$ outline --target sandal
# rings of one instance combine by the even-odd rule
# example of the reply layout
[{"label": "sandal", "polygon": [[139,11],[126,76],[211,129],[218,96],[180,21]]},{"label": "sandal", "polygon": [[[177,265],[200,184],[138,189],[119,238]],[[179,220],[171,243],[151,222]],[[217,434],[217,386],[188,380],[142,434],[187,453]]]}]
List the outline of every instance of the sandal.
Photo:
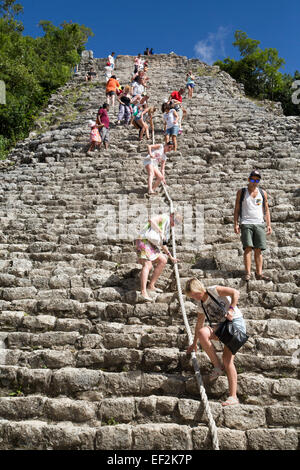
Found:
[{"label": "sandal", "polygon": [[150,289],[148,286],[148,291],[153,292],[159,293],[163,293],[163,290],[159,288],[154,287],[156,288],[153,289]]},{"label": "sandal", "polygon": [[271,280],[271,279],[267,277],[262,274],[259,274],[255,273],[255,279],[258,280],[262,280],[266,282],[270,282]]},{"label": "sandal", "polygon": [[243,280],[247,282],[250,281],[251,277],[251,274],[245,274],[243,278]]},{"label": "sandal", "polygon": [[218,367],[214,367],[214,368],[210,374],[209,375],[209,381],[211,382],[215,380],[220,376],[223,375],[224,371],[224,370]]},{"label": "sandal", "polygon": [[230,396],[226,401],[222,403],[222,406],[236,405],[237,405],[239,404],[239,400],[237,398]]},{"label": "sandal", "polygon": [[148,302],[152,302],[155,300],[150,297],[145,295],[146,296],[142,295],[141,294],[142,299],[143,299]]}]

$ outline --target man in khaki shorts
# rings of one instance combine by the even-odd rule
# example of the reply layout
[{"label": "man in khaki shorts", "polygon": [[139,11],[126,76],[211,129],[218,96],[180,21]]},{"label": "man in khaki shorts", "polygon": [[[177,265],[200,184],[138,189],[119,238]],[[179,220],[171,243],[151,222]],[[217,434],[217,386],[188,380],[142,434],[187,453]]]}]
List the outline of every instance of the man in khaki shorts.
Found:
[{"label": "man in khaki shorts", "polygon": [[[254,249],[254,256],[256,268],[255,276],[256,280],[262,280],[267,281],[271,280],[262,274],[263,260],[262,251],[266,249],[266,235],[265,228],[267,224],[267,235],[272,234],[269,206],[266,192],[258,187],[261,179],[261,175],[257,170],[253,170],[249,176],[248,181],[248,187],[241,189],[237,192],[234,214],[234,229],[236,234],[241,234],[241,240],[243,245],[244,253],[245,275],[243,280],[248,281],[251,279],[251,271],[252,249]],[[238,221],[240,217],[240,226]]]}]

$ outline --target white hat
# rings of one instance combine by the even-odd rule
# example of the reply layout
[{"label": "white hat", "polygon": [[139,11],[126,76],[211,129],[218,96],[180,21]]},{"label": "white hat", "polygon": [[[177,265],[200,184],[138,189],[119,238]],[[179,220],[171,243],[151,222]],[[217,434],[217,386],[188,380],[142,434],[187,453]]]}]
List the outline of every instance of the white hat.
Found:
[{"label": "white hat", "polygon": [[90,127],[94,127],[96,124],[94,121],[90,120],[89,121],[89,125]]}]

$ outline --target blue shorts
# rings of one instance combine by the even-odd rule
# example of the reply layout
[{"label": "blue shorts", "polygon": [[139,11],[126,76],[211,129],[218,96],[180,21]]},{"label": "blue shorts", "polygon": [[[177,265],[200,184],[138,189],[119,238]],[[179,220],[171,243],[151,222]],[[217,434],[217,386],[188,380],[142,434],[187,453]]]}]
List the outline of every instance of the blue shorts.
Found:
[{"label": "blue shorts", "polygon": [[239,317],[232,320],[233,324],[238,328],[244,333],[246,334],[246,326],[245,321],[243,317]]},{"label": "blue shorts", "polygon": [[187,88],[190,87],[194,88],[195,86],[195,84],[193,83],[188,83],[186,86]]},{"label": "blue shorts", "polygon": [[175,136],[177,136],[179,131],[179,127],[178,125],[174,125],[173,127],[167,129],[166,131],[166,135]]}]

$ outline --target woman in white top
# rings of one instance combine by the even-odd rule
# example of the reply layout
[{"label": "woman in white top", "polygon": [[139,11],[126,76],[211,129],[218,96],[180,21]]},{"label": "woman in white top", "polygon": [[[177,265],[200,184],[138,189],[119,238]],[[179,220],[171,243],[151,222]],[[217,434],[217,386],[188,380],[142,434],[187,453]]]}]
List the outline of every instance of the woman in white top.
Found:
[{"label": "woman in white top", "polygon": [[[153,216],[148,222],[139,235],[136,241],[136,247],[139,263],[142,264],[142,270],[140,275],[141,291],[142,298],[147,301],[154,301],[148,294],[147,290],[150,292],[163,292],[155,286],[155,285],[167,262],[167,259],[162,252],[163,251],[171,260],[174,263],[178,262],[178,259],[174,258],[169,251],[167,245],[170,238],[170,228],[182,222],[182,217],[178,213],[164,214]],[[156,232],[160,241],[156,246],[147,239],[147,232],[150,228]],[[147,286],[149,275],[154,263],[155,266],[148,287]]]},{"label": "woman in white top", "polygon": [[164,121],[164,125],[165,139],[166,143],[169,143],[171,135],[175,152],[177,149],[177,136],[179,131],[178,120],[178,115],[176,111],[169,106],[169,104],[165,104],[164,109],[164,113],[163,117]]},{"label": "woman in white top", "polygon": [[[210,381],[214,380],[224,373],[224,367],[228,378],[229,390],[229,396],[227,400],[221,404],[224,406],[238,404],[237,391],[237,374],[234,362],[234,356],[228,347],[224,345],[223,358],[223,366],[218,357],[214,346],[210,340],[220,341],[214,332],[218,324],[226,319],[233,322],[241,330],[246,334],[246,328],[242,313],[237,306],[239,295],[239,291],[230,287],[220,286],[213,286],[206,289],[198,279],[192,278],[187,281],[185,290],[185,294],[196,301],[199,305],[203,304],[213,326],[204,326],[205,320],[205,314],[202,309],[198,313],[193,344],[188,348],[187,352],[197,351],[197,341],[199,340],[202,347],[209,357],[214,367],[213,371],[210,375]],[[208,292],[224,307],[222,309],[208,294]],[[224,309],[226,313],[224,317]]]},{"label": "woman in white top", "polygon": [[[162,181],[166,185],[165,176],[165,165],[167,158],[166,154],[173,149],[173,143],[166,143],[165,145],[161,144],[148,145],[148,154],[146,158],[143,163],[146,170],[148,174],[148,194],[152,195],[156,194],[155,190],[159,185]],[[155,176],[156,180],[153,186],[153,182]],[[160,165],[160,171],[159,168],[159,163]]]}]

